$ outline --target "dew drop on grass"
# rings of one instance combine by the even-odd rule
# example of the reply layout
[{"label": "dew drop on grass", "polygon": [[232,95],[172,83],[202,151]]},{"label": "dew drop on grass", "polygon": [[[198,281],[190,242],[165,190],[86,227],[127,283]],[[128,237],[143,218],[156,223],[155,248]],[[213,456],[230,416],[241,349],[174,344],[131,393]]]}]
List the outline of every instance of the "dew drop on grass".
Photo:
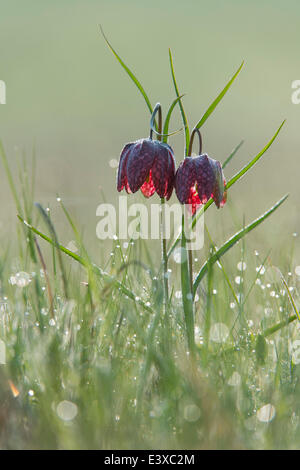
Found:
[{"label": "dew drop on grass", "polygon": [[245,271],[247,267],[247,266],[246,262],[240,261],[239,263],[238,261],[237,268],[240,271]]},{"label": "dew drop on grass", "polygon": [[73,240],[72,240],[67,244],[66,248],[71,251],[75,253],[78,252],[78,249],[75,241]]},{"label": "dew drop on grass", "polygon": [[228,337],[229,333],[229,328],[223,323],[216,323],[211,327],[210,332],[210,340],[219,343],[225,342]]},{"label": "dew drop on grass", "polygon": [[186,261],[187,257],[186,250],[180,247],[175,249],[173,254],[173,258],[175,262],[175,263],[180,264]]},{"label": "dew drop on grass", "polygon": [[236,307],[236,303],[235,302],[231,302],[230,304],[230,308],[233,309]]},{"label": "dew drop on grass", "polygon": [[64,421],[70,421],[74,419],[77,415],[78,411],[77,405],[69,401],[65,400],[62,400],[57,406],[56,410],[58,417]]},{"label": "dew drop on grass", "polygon": [[267,404],[263,406],[257,411],[257,419],[261,422],[267,423],[273,420],[276,414],[276,410],[274,406],[271,404]]},{"label": "dew drop on grass", "polygon": [[25,272],[19,272],[14,275],[10,276],[9,281],[11,285],[15,285],[18,287],[22,288],[28,286],[31,281],[31,277],[29,273]]},{"label": "dew drop on grass", "polygon": [[235,279],[235,283],[239,285],[243,282],[243,278],[239,276],[236,276]]},{"label": "dew drop on grass", "polygon": [[260,275],[264,275],[264,274],[266,270],[264,266],[262,265],[258,266],[256,269],[256,273],[257,271]]},{"label": "dew drop on grass", "polygon": [[182,292],[180,291],[176,291],[175,294],[175,298],[180,299],[182,298]]}]

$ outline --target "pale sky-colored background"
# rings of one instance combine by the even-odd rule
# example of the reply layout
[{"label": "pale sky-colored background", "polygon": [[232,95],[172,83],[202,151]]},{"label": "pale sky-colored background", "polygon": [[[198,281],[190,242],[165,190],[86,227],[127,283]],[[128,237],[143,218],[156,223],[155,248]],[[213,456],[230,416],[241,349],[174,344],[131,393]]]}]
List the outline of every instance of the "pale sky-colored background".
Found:
[{"label": "pale sky-colored background", "polygon": [[[6,1],[0,0],[0,78],[7,84],[7,105],[0,105],[0,134],[13,169],[23,149],[30,156],[33,144],[37,147],[37,201],[55,206],[56,192],[61,195],[81,226],[95,238],[96,208],[100,201],[99,185],[103,187],[108,202],[116,199],[115,172],[107,163],[113,158],[118,158],[124,143],[148,135],[149,115],[142,99],[105,44],[99,30],[100,22],[113,45],[143,84],[153,103],[160,100],[165,110],[174,96],[169,70],[168,47],[172,49],[180,93],[185,93],[184,102],[192,126],[196,122],[244,59],[246,63],[241,74],[225,98],[203,128],[204,151],[222,162],[241,139],[246,141],[238,155],[226,170],[227,179],[260,150],[273,135],[284,118],[288,120],[278,139],[254,170],[230,191],[230,198],[236,202],[238,218],[245,212],[247,221],[258,215],[287,192],[291,194],[285,208],[271,223],[264,233],[279,236],[299,230],[300,106],[291,103],[291,82],[300,78],[300,3],[296,0],[206,1],[146,0],[48,0]],[[15,228],[15,212],[2,166],[0,166],[1,185],[0,190],[0,235]],[[175,136],[171,141],[179,164],[183,151],[183,136]],[[178,111],[171,123],[171,131],[179,127],[180,121]],[[231,210],[226,207],[218,220],[225,220]]]}]

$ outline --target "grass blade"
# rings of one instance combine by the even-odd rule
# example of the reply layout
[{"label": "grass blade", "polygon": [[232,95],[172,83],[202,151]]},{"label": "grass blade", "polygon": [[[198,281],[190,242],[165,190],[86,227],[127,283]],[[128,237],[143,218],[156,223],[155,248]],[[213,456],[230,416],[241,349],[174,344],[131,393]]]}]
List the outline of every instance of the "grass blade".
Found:
[{"label": "grass blade", "polygon": [[195,127],[199,129],[202,127],[205,122],[215,109],[219,103],[225,95],[240,72],[244,64],[244,60],[236,72],[224,88],[213,102],[206,111],[198,123],[197,123]]},{"label": "grass blade", "polygon": [[59,244],[57,235],[52,222],[49,216],[42,206],[38,203],[35,203],[35,205],[41,214],[48,227],[52,237],[53,238],[54,246],[57,247],[58,258],[61,270],[62,277],[65,295],[66,299],[70,298],[69,297],[68,292],[68,284],[63,262],[59,248]]},{"label": "grass blade", "polygon": [[233,150],[229,156],[227,158],[222,165],[222,169],[223,169],[228,165],[231,160],[235,155],[241,147],[243,145],[244,141],[243,139]]},{"label": "grass blade", "polygon": [[182,104],[181,96],[179,93],[175,75],[171,50],[169,48],[169,57],[171,72],[174,87],[176,95],[179,100],[179,104],[183,123],[185,132],[185,154],[186,156],[188,151],[189,145],[189,137],[190,139],[189,133],[189,129],[187,120],[183,105]]},{"label": "grass blade", "polygon": [[226,189],[228,189],[246,173],[256,164],[273,143],[279,133],[285,122],[285,120],[284,120],[279,127],[274,135],[271,139],[261,151],[245,166],[235,175],[228,181],[226,185]]},{"label": "grass blade", "polygon": [[[99,267],[93,264],[93,268],[96,274],[102,277],[105,281],[113,283],[120,291],[122,293],[135,302],[140,305],[146,310],[153,313],[152,308],[145,304],[141,299],[137,300],[138,297],[122,283],[104,271]],[[18,216],[19,220],[29,229],[34,232],[38,236],[57,248],[62,252],[66,254],[73,259],[86,268],[86,261],[80,256],[60,244],[56,245],[55,241],[50,238],[31,225],[26,221],[19,215]]]},{"label": "grass blade", "polygon": [[[241,239],[247,234],[259,225],[276,210],[280,207],[283,202],[287,199],[288,195],[286,195],[282,198],[273,206],[266,212],[256,219],[246,227],[242,229],[234,235],[215,252],[209,261],[211,265],[213,264],[228,251]],[[193,294],[195,294],[200,282],[207,272],[208,270],[208,262],[205,262],[199,272],[194,282],[193,289]]]},{"label": "grass blade", "polygon": [[163,141],[165,143],[167,143],[169,127],[169,124],[172,113],[176,105],[184,95],[181,95],[175,99],[170,106],[165,119],[163,130],[163,136],[164,134]]},{"label": "grass blade", "polygon": [[128,67],[117,53],[108,40],[103,30],[101,25],[100,24],[100,29],[104,39],[106,42],[108,46],[118,61],[129,76],[133,82],[139,90],[142,95],[151,114],[153,113],[153,109],[150,101],[143,87],[139,81],[133,73]]}]

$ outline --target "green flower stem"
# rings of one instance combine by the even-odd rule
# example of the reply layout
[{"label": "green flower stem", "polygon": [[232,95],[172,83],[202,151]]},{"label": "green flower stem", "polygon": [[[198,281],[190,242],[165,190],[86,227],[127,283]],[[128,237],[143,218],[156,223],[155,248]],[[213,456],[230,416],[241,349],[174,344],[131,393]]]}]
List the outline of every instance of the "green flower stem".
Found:
[{"label": "green flower stem", "polygon": [[[166,337],[168,337],[169,325],[169,297],[168,274],[168,263],[167,248],[165,234],[165,198],[161,198],[160,230],[162,253],[163,275],[164,302],[164,310],[165,322],[167,333]],[[157,140],[162,141],[162,112],[160,103],[157,103],[153,111],[150,122],[150,139],[152,139],[153,133],[153,123],[156,115],[158,112],[158,125]]]},{"label": "green flower stem", "polygon": [[[190,279],[190,275],[189,262],[187,254],[186,245],[186,240],[184,228],[184,214],[182,217],[182,227],[181,250],[181,257],[182,255],[181,264],[181,278],[182,296],[184,315],[186,328],[187,340],[189,350],[193,355],[195,351],[194,328],[194,309],[193,298]],[[188,253],[191,253],[190,249]]]}]

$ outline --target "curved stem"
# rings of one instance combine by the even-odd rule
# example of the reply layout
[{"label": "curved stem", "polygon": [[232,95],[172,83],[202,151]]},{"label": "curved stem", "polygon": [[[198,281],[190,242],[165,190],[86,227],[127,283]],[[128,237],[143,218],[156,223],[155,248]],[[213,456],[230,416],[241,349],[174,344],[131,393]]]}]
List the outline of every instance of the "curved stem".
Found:
[{"label": "curved stem", "polygon": [[189,146],[188,152],[188,156],[191,156],[193,144],[195,134],[197,134],[199,139],[199,155],[201,155],[202,151],[202,137],[200,132],[199,129],[195,128],[194,128],[191,134]]},{"label": "curved stem", "polygon": [[162,115],[161,104],[159,103],[157,103],[153,111],[150,122],[150,138],[152,141],[153,135],[153,131],[155,119],[156,114],[158,113],[158,131],[157,136],[158,140],[161,140],[162,128]]}]

